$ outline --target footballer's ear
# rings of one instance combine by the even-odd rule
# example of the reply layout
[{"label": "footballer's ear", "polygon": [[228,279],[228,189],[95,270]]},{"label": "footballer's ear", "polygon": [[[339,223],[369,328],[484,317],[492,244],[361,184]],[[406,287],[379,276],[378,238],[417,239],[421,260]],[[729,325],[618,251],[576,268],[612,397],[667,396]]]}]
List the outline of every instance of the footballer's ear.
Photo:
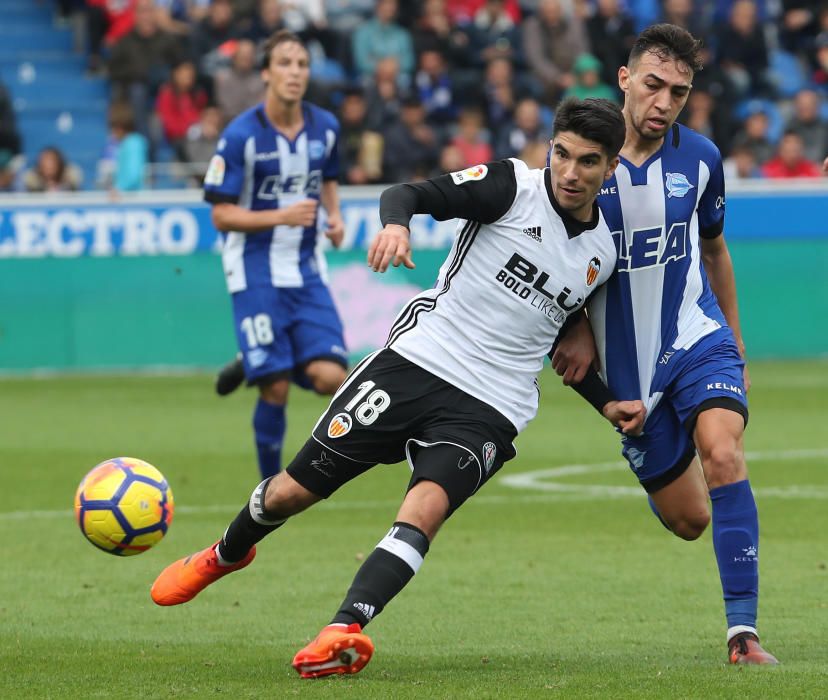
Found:
[{"label": "footballer's ear", "polygon": [[621,66],[618,70],[618,84],[620,88],[625,94],[629,88],[630,78],[630,69],[626,66]]},{"label": "footballer's ear", "polygon": [[612,159],[608,161],[607,170],[606,168],[604,180],[610,179],[614,173],[616,169],[620,162],[620,158],[621,157],[617,156]]}]

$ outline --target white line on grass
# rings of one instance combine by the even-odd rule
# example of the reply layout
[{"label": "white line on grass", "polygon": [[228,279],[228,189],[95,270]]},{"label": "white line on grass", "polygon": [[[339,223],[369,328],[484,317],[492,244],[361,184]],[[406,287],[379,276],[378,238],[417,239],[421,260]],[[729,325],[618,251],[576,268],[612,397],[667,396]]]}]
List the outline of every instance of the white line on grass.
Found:
[{"label": "white line on grass", "polygon": [[[488,495],[484,493],[470,500],[468,504],[495,505],[513,503],[548,502],[566,500],[598,500],[625,497],[644,497],[644,491],[638,485],[620,486],[576,483],[568,484],[555,480],[566,477],[611,472],[621,473],[627,471],[626,463],[619,461],[588,464],[575,464],[497,477],[493,483],[513,488],[534,491],[534,494]],[[828,486],[796,484],[782,487],[762,487],[754,489],[757,496],[791,499],[828,499]],[[828,447],[815,449],[787,450],[746,453],[747,461],[797,460],[828,457]],[[399,505],[399,501],[391,499],[331,501],[322,502],[315,507],[328,510],[346,510],[391,509]],[[0,522],[39,519],[69,518],[74,514],[70,509],[55,510],[25,510],[0,513]],[[225,505],[196,506],[176,505],[175,513],[196,515],[236,513],[240,505]]]}]

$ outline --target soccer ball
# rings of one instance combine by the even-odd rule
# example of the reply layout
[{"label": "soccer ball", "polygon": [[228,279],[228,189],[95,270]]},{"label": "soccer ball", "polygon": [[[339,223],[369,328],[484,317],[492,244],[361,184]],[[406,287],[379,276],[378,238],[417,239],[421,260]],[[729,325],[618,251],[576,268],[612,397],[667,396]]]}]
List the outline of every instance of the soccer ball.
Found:
[{"label": "soccer ball", "polygon": [[92,469],[82,480],[76,492],[74,503],[76,520],[83,534],[93,545],[113,555],[130,556],[142,553],[158,543],[165,535],[173,518],[174,504],[172,492],[165,478],[155,467],[139,459],[127,457],[121,457],[104,461]]}]

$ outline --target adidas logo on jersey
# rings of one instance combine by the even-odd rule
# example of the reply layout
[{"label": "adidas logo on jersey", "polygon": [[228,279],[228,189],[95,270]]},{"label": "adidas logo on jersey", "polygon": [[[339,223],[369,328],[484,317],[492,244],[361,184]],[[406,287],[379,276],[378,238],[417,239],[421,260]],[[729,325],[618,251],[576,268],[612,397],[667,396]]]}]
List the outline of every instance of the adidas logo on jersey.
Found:
[{"label": "adidas logo on jersey", "polygon": [[541,231],[541,226],[531,226],[523,229],[523,233],[527,235],[537,242],[542,242]]}]

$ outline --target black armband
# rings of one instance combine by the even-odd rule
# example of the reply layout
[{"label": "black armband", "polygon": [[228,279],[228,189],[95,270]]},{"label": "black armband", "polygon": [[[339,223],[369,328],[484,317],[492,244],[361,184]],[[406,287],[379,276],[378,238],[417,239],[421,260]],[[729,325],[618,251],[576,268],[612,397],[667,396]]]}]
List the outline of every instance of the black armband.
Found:
[{"label": "black armband", "polygon": [[580,383],[572,385],[572,388],[591,404],[603,417],[603,409],[607,403],[617,400],[615,397],[596,371],[591,368]]}]

